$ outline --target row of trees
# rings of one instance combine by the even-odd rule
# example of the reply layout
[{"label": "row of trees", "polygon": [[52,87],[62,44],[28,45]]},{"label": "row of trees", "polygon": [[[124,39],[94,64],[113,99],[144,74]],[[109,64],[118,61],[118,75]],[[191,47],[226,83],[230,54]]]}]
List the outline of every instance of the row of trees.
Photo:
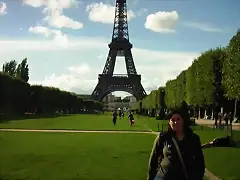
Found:
[{"label": "row of trees", "polygon": [[66,113],[70,113],[92,112],[103,109],[102,103],[84,99],[73,93],[61,90],[57,88],[51,87],[47,87],[39,85],[31,85],[27,82],[29,78],[28,75],[28,70],[27,59],[24,59],[17,67],[16,61],[12,61],[8,62],[3,65],[3,72],[0,72],[0,85],[1,89],[0,96],[0,111],[1,119],[10,117],[11,116],[23,116],[26,112],[36,114],[52,115],[57,112]]},{"label": "row of trees", "polygon": [[10,76],[18,78],[26,82],[28,82],[29,78],[29,70],[27,62],[27,58],[23,59],[21,63],[17,64],[18,63],[14,60],[5,63],[2,68],[2,72],[9,74]]},{"label": "row of trees", "polygon": [[235,111],[236,104],[237,100],[240,100],[240,30],[231,39],[227,47],[219,47],[215,49],[211,49],[203,53],[193,61],[192,65],[186,70],[182,71],[175,80],[170,80],[166,83],[165,87],[161,87],[157,90],[152,91],[149,95],[142,100],[137,102],[133,108],[144,113],[151,111],[152,116],[157,111],[164,114],[167,109],[180,106],[184,100],[190,107],[192,115],[199,115],[202,117],[205,115],[212,115],[213,112],[220,112],[222,109],[225,112]]}]

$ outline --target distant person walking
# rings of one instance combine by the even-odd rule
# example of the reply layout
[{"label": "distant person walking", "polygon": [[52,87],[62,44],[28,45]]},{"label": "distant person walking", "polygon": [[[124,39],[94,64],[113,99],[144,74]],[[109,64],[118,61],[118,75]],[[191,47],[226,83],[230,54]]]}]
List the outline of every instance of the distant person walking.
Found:
[{"label": "distant person walking", "polygon": [[120,109],[119,112],[119,116],[121,120],[122,114],[121,110]]},{"label": "distant person walking", "polygon": [[215,128],[217,128],[218,114],[216,111],[214,114],[214,122]]},{"label": "distant person walking", "polygon": [[134,123],[134,118],[132,113],[131,111],[128,117],[130,121],[130,122],[131,127]]},{"label": "distant person walking", "polygon": [[220,129],[222,127],[222,123],[223,115],[220,111],[218,114],[219,126]]},{"label": "distant person walking", "polygon": [[113,113],[113,123],[115,127],[116,125],[117,117],[118,115],[116,109]]},{"label": "distant person walking", "polygon": [[228,113],[225,113],[223,118],[225,122],[225,126],[228,127],[229,116]]},{"label": "distant person walking", "polygon": [[232,112],[231,111],[228,115],[230,123],[230,125],[231,125],[234,119]]}]

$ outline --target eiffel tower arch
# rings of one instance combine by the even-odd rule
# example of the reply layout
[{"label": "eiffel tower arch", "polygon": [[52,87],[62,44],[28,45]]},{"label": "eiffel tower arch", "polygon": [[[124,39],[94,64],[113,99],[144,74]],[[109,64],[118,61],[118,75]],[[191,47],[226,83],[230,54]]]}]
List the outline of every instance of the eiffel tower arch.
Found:
[{"label": "eiffel tower arch", "polygon": [[[99,74],[98,78],[98,82],[96,86],[91,95],[91,99],[99,101],[102,101],[105,96],[110,93],[116,91],[123,91],[127,92],[131,94],[138,100],[142,99],[147,95],[141,83],[141,75],[137,74],[137,73],[133,59],[131,50],[133,46],[129,41],[128,25],[127,18],[127,11],[126,0],[116,0],[115,14],[113,31],[111,44],[110,42],[109,46],[109,51],[108,55],[102,74]],[[127,74],[113,74],[115,66],[116,61],[116,57],[125,57],[125,62],[126,66]]]}]

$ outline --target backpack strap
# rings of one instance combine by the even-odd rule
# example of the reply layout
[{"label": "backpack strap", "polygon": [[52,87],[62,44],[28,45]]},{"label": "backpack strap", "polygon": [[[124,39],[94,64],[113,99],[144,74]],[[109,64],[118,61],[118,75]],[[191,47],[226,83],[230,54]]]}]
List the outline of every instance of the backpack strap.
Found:
[{"label": "backpack strap", "polygon": [[187,180],[189,180],[187,170],[184,162],[182,156],[178,145],[175,139],[172,137],[172,140],[176,149],[180,160],[184,171],[185,177]]}]

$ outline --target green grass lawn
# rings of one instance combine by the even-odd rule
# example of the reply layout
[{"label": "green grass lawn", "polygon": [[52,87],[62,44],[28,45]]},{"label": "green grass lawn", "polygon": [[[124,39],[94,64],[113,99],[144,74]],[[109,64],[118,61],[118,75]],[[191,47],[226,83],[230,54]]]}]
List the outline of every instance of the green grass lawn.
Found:
[{"label": "green grass lawn", "polygon": [[204,152],[206,166],[210,171],[218,176],[223,180],[239,180],[240,178],[240,174],[239,170],[240,164],[239,159],[240,161],[240,149],[238,148],[216,148],[212,149],[205,149]]},{"label": "green grass lawn", "polygon": [[132,127],[130,127],[128,119],[126,116],[122,119],[121,120],[118,118],[116,127],[113,126],[112,121],[112,116],[110,115],[73,115],[69,116],[62,116],[54,118],[31,119],[21,120],[14,120],[0,123],[0,128],[11,128],[34,129],[63,129],[86,130],[125,130],[140,131],[138,130],[145,131],[149,131],[148,127],[149,128],[155,130],[157,130],[157,125],[158,121],[157,121],[153,118],[143,117],[139,116],[139,117],[135,116],[135,125]]},{"label": "green grass lawn", "polygon": [[38,179],[45,180],[74,180],[72,179],[90,180],[94,179],[101,180],[110,180],[114,179],[123,180],[145,180],[146,178],[148,165],[148,160],[152,145],[155,135],[147,134],[117,134],[73,133],[60,133],[16,132],[0,132],[0,179],[3,180],[34,180]]},{"label": "green grass lawn", "polygon": [[[211,172],[215,174],[223,180],[238,180],[240,179],[240,175],[239,171],[240,163],[239,161],[240,157],[240,148],[234,148],[228,147],[230,148],[226,148],[220,147],[222,148],[216,148],[204,149],[204,154],[206,166]],[[228,133],[225,132],[220,130],[213,130],[206,128],[202,129],[204,130],[196,130],[195,133],[197,133],[201,138],[201,142],[204,143],[208,142],[217,137],[222,137],[227,135]]]},{"label": "green grass lawn", "polygon": [[[7,132],[0,132],[0,175],[6,179],[28,179],[56,179],[93,179],[97,177],[97,179],[133,179],[145,179],[146,175],[149,155],[155,135],[137,134],[81,134],[71,133],[67,134],[57,133]],[[53,118],[19,120],[0,123],[0,128],[46,129],[68,129],[91,130],[131,130],[135,131],[139,130],[144,131],[151,129],[154,131],[158,131],[158,123],[160,128],[166,129],[167,125],[167,121],[159,121],[149,117],[135,116],[136,124],[130,128],[127,117],[117,121],[117,126],[113,127],[111,115],[72,115]],[[239,166],[240,148],[213,148],[204,150],[205,159],[206,165],[209,170],[223,179],[235,180],[240,179]],[[192,128],[201,138],[201,142],[205,143],[210,141],[217,137],[225,136],[229,133],[219,130],[214,130],[210,128],[196,126]]]}]

